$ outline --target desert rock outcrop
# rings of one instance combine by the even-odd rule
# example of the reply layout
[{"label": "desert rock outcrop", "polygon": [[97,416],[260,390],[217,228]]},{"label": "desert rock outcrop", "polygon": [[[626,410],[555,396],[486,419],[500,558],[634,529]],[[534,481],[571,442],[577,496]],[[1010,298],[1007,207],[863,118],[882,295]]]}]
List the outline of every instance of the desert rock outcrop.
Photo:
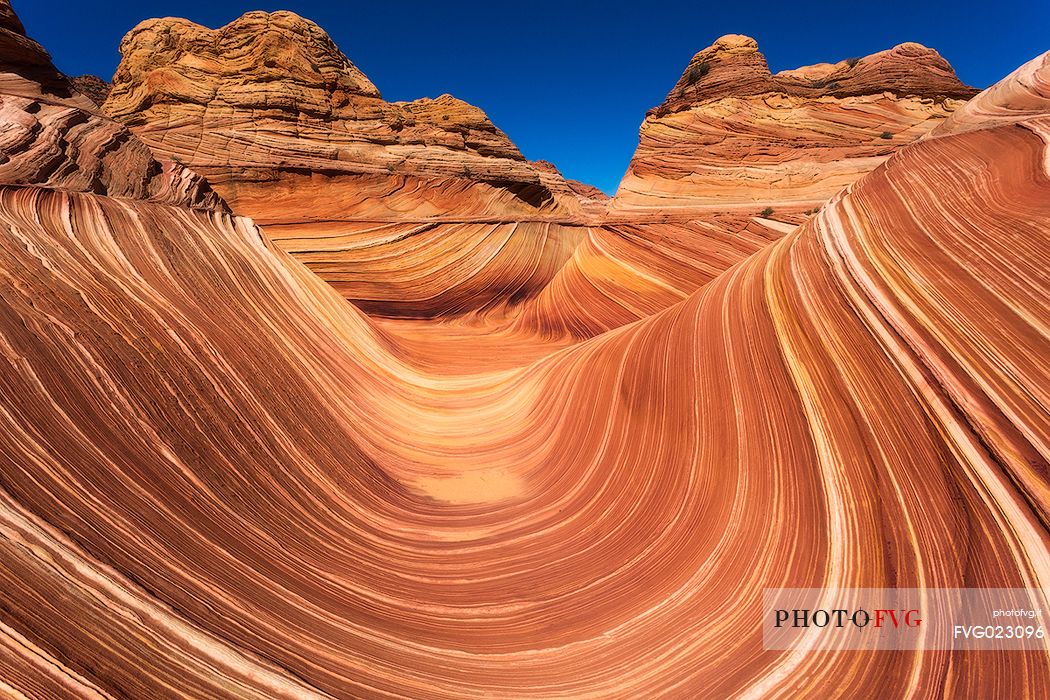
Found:
[{"label": "desert rock outcrop", "polygon": [[661,209],[737,205],[755,208],[804,209],[823,201],[881,163],[896,150],[928,133],[977,91],[962,84],[944,59],[931,49],[910,42],[870,56],[771,74],[754,38],[729,34],[695,55],[664,103],[650,112],[641,126],[639,146],[615,199],[613,207],[628,211],[657,207]]},{"label": "desert rock outcrop", "polygon": [[1008,76],[974,98],[957,110],[943,123],[937,126],[932,135],[937,136],[1005,125],[1041,115],[1050,110],[1050,54],[1043,54],[1022,65]]},{"label": "desert rock outcrop", "polygon": [[72,86],[79,93],[87,97],[96,105],[101,106],[105,101],[111,89],[111,85],[97,76],[91,75],[82,75],[68,79]]},{"label": "desert rock outcrop", "polygon": [[65,77],[54,68],[47,53],[39,44],[25,36],[24,29],[7,2],[0,5],[0,122],[4,127],[0,132],[0,183],[44,185],[68,190],[88,192],[135,199],[147,199],[213,209],[225,209],[225,204],[198,175],[173,162],[156,159],[149,149],[121,125],[101,115],[93,102],[77,92]]},{"label": "desert rock outcrop", "polygon": [[[308,189],[311,175],[333,179],[345,177],[398,174],[403,177],[487,183],[492,189],[521,199],[522,212],[552,204],[551,194],[519,151],[481,110],[449,95],[397,103],[384,102],[375,86],[339,50],[321,27],[290,12],[250,12],[217,31],[172,18],[144,21],[126,36],[121,46],[123,58],[105,106],[106,113],[129,126],[152,148],[200,170],[232,203],[303,173],[308,179],[294,184]],[[369,193],[372,180],[361,180],[359,187]],[[370,194],[381,200],[387,192],[377,191]],[[363,206],[362,218],[372,214]]]},{"label": "desert rock outcrop", "polygon": [[[172,18],[144,21],[124,38],[123,57],[104,111],[127,126],[157,153],[200,171],[237,211],[255,217],[275,244],[296,255],[348,297],[372,311],[394,315],[429,316],[480,310],[511,296],[527,297],[563,263],[582,234],[579,224],[601,214],[604,196],[568,182],[549,167],[534,167],[480,109],[448,95],[390,104],[317,25],[290,12],[251,12],[217,31]],[[416,278],[414,259],[443,260],[451,249],[468,251],[452,254],[438,288]],[[496,277],[517,281],[490,287]]]}]

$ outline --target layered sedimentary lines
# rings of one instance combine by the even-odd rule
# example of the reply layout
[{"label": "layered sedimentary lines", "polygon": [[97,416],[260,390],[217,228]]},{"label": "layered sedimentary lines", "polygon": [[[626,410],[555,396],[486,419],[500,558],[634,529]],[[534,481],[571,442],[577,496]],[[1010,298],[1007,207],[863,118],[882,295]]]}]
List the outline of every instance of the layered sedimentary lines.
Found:
[{"label": "layered sedimentary lines", "polygon": [[1043,54],[1024,64],[1002,80],[967,103],[947,120],[933,131],[933,135],[956,133],[977,129],[1001,126],[1043,114],[1050,99],[1050,56]]},{"label": "layered sedimentary lines", "polygon": [[[3,192],[4,250],[4,555],[5,673],[11,684],[35,683],[54,662],[73,673],[50,681],[139,696],[171,690],[215,696],[239,687],[268,695],[463,697],[500,693],[524,697],[728,694],[745,692],[779,670],[778,687],[812,693],[830,681],[857,692],[875,682],[927,694],[949,685],[1041,695],[1048,685],[1045,657],[1011,654],[951,663],[947,654],[796,657],[763,651],[751,614],[763,586],[1045,585],[1045,337],[1037,327],[1047,290],[1035,261],[1046,255],[1046,141],[1029,129],[938,139],[879,173],[803,229],[664,313],[511,372],[447,380],[394,360],[363,319],[292,263],[265,252],[251,229],[224,215],[16,187]],[[979,179],[958,165],[991,147],[1017,154]],[[947,168],[957,195],[915,185],[914,174]],[[1016,225],[1017,245],[1003,248],[975,234],[1007,220]],[[975,200],[993,178],[1025,195],[999,204]],[[926,283],[951,273],[952,293]]]},{"label": "layered sedimentary lines", "polygon": [[705,217],[678,221],[620,223],[590,228],[567,262],[538,294],[517,307],[510,323],[515,329],[537,332],[545,336],[587,338],[647,317],[686,298],[725,271],[794,228],[758,218],[735,215],[711,214]]},{"label": "layered sedimentary lines", "polygon": [[459,315],[470,312],[484,313],[492,307],[504,308],[540,292],[563,266],[588,228],[538,221],[496,223],[480,222],[450,223],[393,223],[359,222],[340,224],[327,222],[309,226],[267,225],[268,238],[303,262],[361,309],[378,315],[426,317]]},{"label": "layered sedimentary lines", "polygon": [[146,143],[200,168],[219,187],[243,181],[269,181],[279,177],[282,170],[345,173],[383,173],[392,168],[418,176],[459,176],[466,167],[486,179],[533,183],[539,180],[513,144],[476,108],[448,95],[403,104],[383,101],[377,89],[336,47],[320,27],[289,12],[251,12],[220,30],[210,30],[185,20],[165,19],[144,21],[127,35],[121,47],[123,58],[105,106],[107,113],[132,127]]},{"label": "layered sedimentary lines", "polygon": [[20,22],[7,5],[8,16],[0,18],[0,138],[0,182],[18,182],[139,199],[153,199],[195,207],[214,208],[226,206],[200,176],[171,161],[158,161],[148,147],[133,137],[127,129],[98,113],[95,104],[80,94],[55,70],[43,48],[25,36]]},{"label": "layered sedimentary lines", "polygon": [[801,209],[820,203],[884,161],[891,153],[929,132],[976,92],[961,83],[945,60],[932,50],[912,42],[866,57],[771,74],[754,39],[730,34],[695,56],[663,104],[650,112],[641,128],[639,146],[614,202],[622,209],[741,205],[755,210],[766,207]]},{"label": "layered sedimentary lines", "polygon": [[[491,317],[507,329],[584,338],[645,316],[687,296],[722,271],[793,227],[752,217],[753,212],[734,217],[708,211],[674,216],[672,227],[647,226],[667,218],[662,214],[623,212],[618,200],[609,216],[607,198],[591,188],[565,180],[550,163],[529,163],[481,111],[447,96],[410,103],[389,104],[317,26],[290,13],[251,13],[218,31],[180,20],[150,20],[130,32],[121,46],[124,57],[104,110],[129,127],[157,152],[202,172],[239,213],[252,215],[272,243],[294,255],[366,312],[397,318]],[[777,218],[796,225],[802,217],[781,210]]]},{"label": "layered sedimentary lines", "polygon": [[109,83],[94,75],[83,75],[70,78],[70,82],[74,90],[85,96],[97,105],[101,106],[105,101],[111,88]]},{"label": "layered sedimentary lines", "polygon": [[[425,223],[446,222],[451,226],[428,227],[434,235],[413,238],[407,245],[416,250],[428,239],[440,243],[424,252],[429,261],[440,261],[452,241],[463,240],[461,223],[479,220],[493,225],[473,228],[481,236],[466,247],[485,250],[508,229],[513,233],[512,249],[569,250],[583,234],[579,227],[603,212],[605,195],[566,180],[549,164],[531,164],[481,110],[450,96],[389,104],[318,26],[289,12],[253,12],[216,31],[180,19],[145,21],[128,34],[122,45],[123,59],[104,110],[130,128],[155,152],[200,171],[238,212],[252,216],[275,234],[270,239],[294,253],[311,252],[302,258],[317,273],[347,293],[350,300],[400,316],[432,316],[456,309],[473,312],[491,305],[486,295],[449,302],[442,297],[429,306],[396,282],[382,289],[363,280],[364,295],[353,296],[358,287],[345,284],[378,255],[395,260],[407,249],[397,244],[382,246],[374,238],[366,251],[335,244],[349,232],[379,222],[404,224],[405,232]],[[549,252],[538,265],[530,258],[509,271],[503,262],[520,257],[512,251],[482,276],[529,278],[551,266]],[[472,267],[464,268],[454,255],[446,269],[446,287],[467,288],[477,281]],[[517,221],[540,220],[571,226],[517,227]],[[534,241],[530,231],[542,231]]]},{"label": "layered sedimentary lines", "polygon": [[[741,212],[568,224],[541,218],[515,222],[357,220],[303,239],[232,213],[149,191],[69,186],[94,165],[72,156],[63,177],[34,182],[35,170],[0,170],[0,689],[32,697],[666,698],[843,695],[1044,697],[1050,693],[1049,653],[881,652],[876,654],[764,651],[757,618],[763,589],[780,587],[1048,587],[1050,104],[1025,97],[1022,116],[924,140],[901,150],[797,227]],[[354,252],[350,291],[331,287],[301,262],[325,239]],[[377,288],[399,288],[406,304],[441,310],[430,320],[374,318],[343,295],[372,297],[376,316],[395,316]],[[444,275],[427,270],[425,250],[442,251]],[[1045,60],[1018,83],[1046,82]],[[1018,107],[995,108],[988,93],[975,115]]]}]

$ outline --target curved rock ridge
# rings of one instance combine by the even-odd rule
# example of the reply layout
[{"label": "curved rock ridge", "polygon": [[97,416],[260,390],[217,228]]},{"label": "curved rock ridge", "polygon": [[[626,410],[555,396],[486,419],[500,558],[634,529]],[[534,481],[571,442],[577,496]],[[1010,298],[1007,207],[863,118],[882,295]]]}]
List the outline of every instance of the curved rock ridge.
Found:
[{"label": "curved rock ridge", "polygon": [[509,327],[516,331],[551,338],[589,338],[650,316],[685,299],[727,270],[793,230],[795,225],[735,214],[711,214],[703,217],[669,221],[651,220],[624,221],[588,228],[569,258],[538,294],[531,295],[510,311]]},{"label": "curved rock ridge", "polygon": [[943,123],[937,126],[929,135],[933,137],[983,128],[989,128],[1023,120],[1050,111],[1050,52],[1046,52],[1019,67],[1008,76],[974,98],[957,110]]},{"label": "curved rock ridge", "polygon": [[68,78],[74,90],[87,97],[96,105],[100,107],[105,101],[111,89],[111,84],[94,75],[83,75],[75,77]]},{"label": "curved rock ridge", "polygon": [[389,317],[429,318],[440,317],[448,319],[469,314],[507,315],[524,300],[539,294],[568,260],[588,228],[547,221],[432,223],[353,222],[290,226],[262,221],[267,238],[303,263],[361,309],[371,314]]},{"label": "curved rock ridge", "polygon": [[[567,259],[585,224],[601,218],[607,198],[594,190],[565,180],[556,169],[531,164],[481,110],[449,95],[390,104],[317,25],[290,12],[251,12],[217,31],[173,18],[144,21],[127,35],[121,45],[123,58],[103,110],[129,127],[158,154],[200,171],[238,213],[252,216],[276,244],[299,256],[316,272],[369,311],[395,316],[430,317],[501,307],[537,292]],[[411,289],[413,276],[419,275],[419,288]],[[494,290],[511,290],[502,299]],[[415,267],[424,260],[430,271]]]},{"label": "curved rock ridge", "polygon": [[870,56],[771,74],[754,38],[729,34],[695,55],[664,103],[647,115],[641,127],[639,145],[612,205],[616,210],[720,205],[750,205],[755,212],[769,206],[796,213],[817,205],[882,162],[897,149],[925,135],[977,91],[962,84],[939,53],[915,43],[906,43]]},{"label": "curved rock ridge", "polygon": [[[1044,698],[1050,695],[1050,645],[1031,652],[902,651],[809,653],[765,650],[756,616],[765,588],[1018,587],[1034,589],[1031,606],[1046,611],[1050,586],[1050,371],[1046,300],[1050,297],[1050,112],[910,144],[775,241],[776,220],[720,213],[719,248],[695,239],[707,219],[639,217],[591,227],[550,286],[528,300],[537,316],[589,340],[537,338],[500,325],[371,319],[244,219],[225,211],[34,183],[0,184],[0,692],[16,697],[409,698],[416,700],[792,696],[948,696]],[[996,113],[995,100],[1013,91],[987,92],[981,112]],[[557,318],[552,309],[572,297],[584,300]]]},{"label": "curved rock ridge", "polygon": [[[684,297],[784,229],[766,228],[743,217],[679,223],[671,232],[640,228],[594,228],[604,219],[608,198],[593,188],[566,180],[550,163],[528,163],[479,110],[449,96],[390,105],[369,88],[339,88],[360,83],[361,75],[317,26],[290,13],[252,13],[220,30],[209,30],[184,20],[150,20],[130,32],[123,45],[124,58],[105,110],[130,125],[157,152],[201,170],[239,213],[252,215],[272,242],[296,256],[360,307],[383,316],[426,318],[484,314],[504,318],[517,330],[583,338],[632,319]],[[583,288],[554,286],[573,296],[563,320],[541,315],[523,305],[546,289],[572,256],[575,244],[591,240],[573,263],[574,275],[588,281]],[[692,236],[698,237],[685,248],[721,250],[697,267],[680,247]],[[756,225],[759,236],[725,246],[726,234]],[[525,177],[488,170],[492,162],[529,170]],[[254,93],[256,70],[264,72],[266,90]],[[498,141],[483,145],[477,134],[498,134]],[[653,293],[644,303],[638,298],[643,289]],[[577,297],[591,300],[581,309]]]},{"label": "curved rock ridge", "polygon": [[150,199],[189,206],[224,210],[226,205],[200,176],[175,163],[156,160],[150,150],[121,125],[98,113],[96,106],[73,88],[69,81],[56,70],[45,50],[25,35],[21,24],[7,0],[0,0],[0,124],[0,184],[24,184],[138,199]]}]

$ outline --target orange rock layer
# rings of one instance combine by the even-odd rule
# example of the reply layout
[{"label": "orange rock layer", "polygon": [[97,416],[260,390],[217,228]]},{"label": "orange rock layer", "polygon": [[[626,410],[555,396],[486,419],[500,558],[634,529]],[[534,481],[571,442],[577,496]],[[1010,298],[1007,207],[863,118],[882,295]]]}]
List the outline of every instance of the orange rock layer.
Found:
[{"label": "orange rock layer", "polygon": [[149,199],[195,207],[226,209],[225,205],[200,176],[173,162],[157,160],[148,148],[125,128],[98,113],[96,105],[76,91],[52,65],[45,50],[25,35],[21,24],[8,5],[0,5],[5,14],[0,15],[0,122],[4,127],[0,132],[0,182],[19,182],[136,199]]},{"label": "orange rock layer", "polygon": [[[730,35],[697,55],[665,104],[646,120],[639,148],[617,196],[611,203],[592,189],[567,181],[548,163],[528,163],[480,111],[449,97],[390,105],[317,26],[290,13],[250,13],[218,31],[181,20],[151,20],[132,30],[122,45],[124,57],[105,111],[128,125],[157,152],[202,171],[238,212],[254,216],[272,242],[299,258],[353,302],[369,312],[394,317],[499,316],[515,328],[586,337],[640,317],[681,299],[758,248],[741,241],[725,246],[724,239],[750,227],[763,242],[789,231],[823,200],[941,122],[970,91],[935,52],[911,43],[862,59],[771,75],[753,40]],[[582,280],[579,294],[569,299],[555,273]],[[609,270],[630,271],[630,282],[604,277]],[[680,247],[688,248],[718,252],[698,259]],[[668,235],[652,222],[675,222]],[[607,251],[640,249],[622,259]],[[603,313],[619,321],[597,322]]]},{"label": "orange rock layer", "polygon": [[[218,31],[173,18],[143,22],[126,36],[121,47],[123,59],[103,110],[129,127],[156,153],[199,171],[237,211],[263,223],[275,243],[302,257],[312,269],[361,305],[397,316],[430,316],[489,307],[491,293],[470,301],[454,290],[488,285],[493,278],[546,281],[565,260],[582,233],[578,226],[603,212],[605,195],[564,179],[550,164],[531,164],[481,110],[449,96],[390,104],[318,26],[290,12],[251,12]],[[479,234],[465,245],[480,255],[494,254],[495,265],[481,273],[457,253],[448,259],[445,286],[432,300],[425,280],[415,293],[382,274],[377,285],[360,275],[376,261],[423,257],[438,261],[463,239],[465,229]],[[529,220],[551,222],[542,226],[517,226]],[[510,249],[494,252],[491,245],[505,241]],[[356,233],[377,229],[378,236]],[[543,260],[537,268],[531,252]]]},{"label": "orange rock layer", "polygon": [[771,74],[753,38],[729,34],[695,56],[663,104],[649,113],[641,128],[639,146],[614,201],[617,208],[629,211],[656,207],[661,209],[737,205],[750,208],[803,209],[822,202],[878,165],[896,150],[928,133],[976,91],[960,83],[949,65],[936,52],[911,42],[867,57]]},{"label": "orange rock layer", "polygon": [[518,252],[553,275],[530,301],[570,318],[563,301],[588,294],[587,280],[605,279],[636,301],[626,318],[598,304],[582,340],[543,338],[515,329],[371,319],[241,216],[144,191],[84,191],[74,173],[92,164],[70,157],[67,175],[39,182],[23,167],[0,178],[0,689],[43,697],[594,698],[866,695],[1044,697],[1050,693],[1049,652],[955,653],[928,650],[870,653],[765,651],[756,617],[764,587],[1023,587],[1046,590],[1050,577],[1047,277],[1050,254],[1050,102],[1025,98],[1022,117],[913,143],[826,204],[818,214],[773,242],[769,220],[725,215],[708,248],[674,220],[591,227],[561,269],[535,250]]}]

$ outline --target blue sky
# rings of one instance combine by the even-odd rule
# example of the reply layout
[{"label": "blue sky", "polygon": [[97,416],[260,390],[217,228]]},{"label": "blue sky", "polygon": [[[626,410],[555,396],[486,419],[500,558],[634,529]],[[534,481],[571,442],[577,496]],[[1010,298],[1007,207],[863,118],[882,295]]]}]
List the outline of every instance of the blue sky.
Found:
[{"label": "blue sky", "polygon": [[638,128],[647,109],[660,103],[693,54],[724,33],[740,33],[755,36],[773,71],[871,53],[905,41],[917,41],[941,51],[964,81],[983,88],[1050,47],[1050,0],[876,2],[823,0],[720,2],[582,2],[538,0],[513,3],[442,0],[356,1],[308,0],[112,0],[103,4],[81,0],[12,0],[29,33],[50,51],[58,67],[69,74],[93,73],[109,79],[119,61],[118,45],[123,34],[143,18],[178,15],[211,27],[221,26],[248,10],[290,9],[317,22],[330,33],[345,54],[372,79],[387,100],[408,100],[447,92],[483,108],[529,158],[551,160],[568,176],[614,191],[635,148]]}]

